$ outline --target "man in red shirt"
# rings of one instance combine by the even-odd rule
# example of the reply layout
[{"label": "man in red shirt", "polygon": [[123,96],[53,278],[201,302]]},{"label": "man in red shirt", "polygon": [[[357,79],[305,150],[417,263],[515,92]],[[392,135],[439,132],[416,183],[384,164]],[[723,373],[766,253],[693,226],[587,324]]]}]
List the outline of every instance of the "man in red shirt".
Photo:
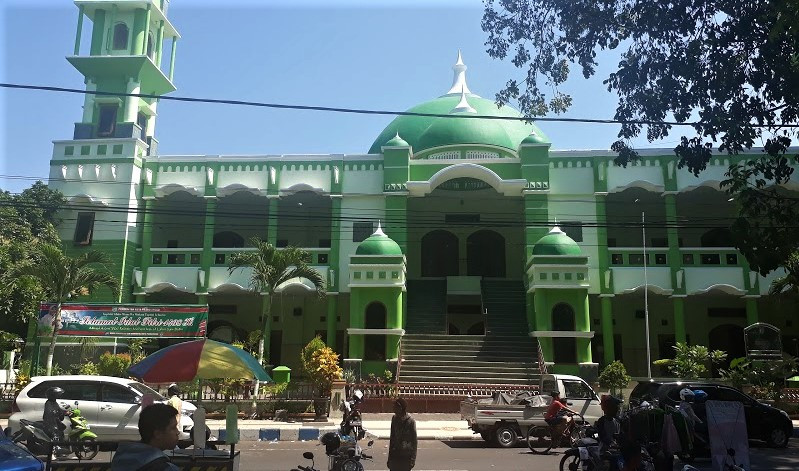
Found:
[{"label": "man in red shirt", "polygon": [[570,417],[566,416],[566,413],[579,414],[565,405],[565,400],[562,400],[558,391],[551,392],[552,401],[548,408],[544,418],[546,423],[550,425],[553,429],[552,437],[556,437],[562,435],[573,419]]}]

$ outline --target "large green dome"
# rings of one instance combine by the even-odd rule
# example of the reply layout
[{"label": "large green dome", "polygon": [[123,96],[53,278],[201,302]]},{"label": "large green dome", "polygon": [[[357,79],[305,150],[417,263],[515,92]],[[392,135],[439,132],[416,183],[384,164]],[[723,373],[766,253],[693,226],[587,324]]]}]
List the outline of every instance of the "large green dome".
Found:
[{"label": "large green dome", "polygon": [[554,227],[549,233],[537,241],[532,250],[532,255],[568,255],[577,256],[581,255],[581,249],[577,243],[557,227]]},{"label": "large green dome", "polygon": [[[371,146],[369,153],[381,153],[381,147],[398,134],[409,143],[415,153],[436,147],[451,145],[465,145],[472,144],[502,147],[515,152],[520,143],[533,132],[545,139],[544,135],[535,125],[519,120],[484,120],[469,118],[455,118],[401,115],[394,119],[380,134]],[[410,108],[407,112],[449,115],[456,108],[461,99],[460,94],[448,94]],[[506,105],[499,109],[493,101],[471,94],[466,94],[468,102],[478,115],[516,117],[522,116],[518,111]]]},{"label": "large green dome", "polygon": [[394,256],[399,255],[403,255],[402,251],[399,245],[385,234],[379,226],[375,233],[360,243],[356,250],[356,255],[390,255]]}]

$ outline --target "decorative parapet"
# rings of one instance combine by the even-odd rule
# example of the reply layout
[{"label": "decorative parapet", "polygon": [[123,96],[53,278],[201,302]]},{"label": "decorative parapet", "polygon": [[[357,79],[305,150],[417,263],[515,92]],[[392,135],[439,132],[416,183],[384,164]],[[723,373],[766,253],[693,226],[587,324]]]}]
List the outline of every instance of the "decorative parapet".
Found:
[{"label": "decorative parapet", "polygon": [[528,292],[532,293],[537,289],[588,289],[590,285],[589,280],[588,257],[580,255],[532,255],[528,260],[526,272],[527,276]]},{"label": "decorative parapet", "polygon": [[405,290],[406,280],[406,259],[404,255],[399,256],[375,255],[352,255],[350,258],[349,271],[350,273],[349,288],[374,287],[399,287]]}]

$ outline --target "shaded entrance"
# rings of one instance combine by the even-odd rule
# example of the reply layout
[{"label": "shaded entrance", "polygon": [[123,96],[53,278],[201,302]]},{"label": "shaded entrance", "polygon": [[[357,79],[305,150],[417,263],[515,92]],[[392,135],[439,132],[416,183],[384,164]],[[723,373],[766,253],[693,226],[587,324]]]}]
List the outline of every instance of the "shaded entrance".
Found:
[{"label": "shaded entrance", "polygon": [[[552,309],[552,329],[555,331],[570,331],[572,332],[576,330],[575,317],[575,313],[572,307],[565,303],[559,303]],[[577,363],[576,348],[576,338],[567,338],[555,337],[553,340],[553,359],[556,364],[560,363],[573,364]]]},{"label": "shaded entrance", "polygon": [[434,230],[424,235],[421,240],[421,277],[436,277],[457,276],[459,273],[459,256],[458,237],[446,230]]},{"label": "shaded entrance", "polygon": [[480,230],[471,234],[467,239],[467,272],[469,276],[497,277],[504,278],[506,273],[505,264],[505,238],[500,234],[491,230]]},{"label": "shaded entrance", "polygon": [[[364,360],[386,360],[386,335],[366,335],[364,338]],[[365,321],[364,325],[366,329],[386,329],[386,308],[382,303],[374,302],[367,306],[365,316]]]},{"label": "shaded entrance", "polygon": [[719,367],[723,369],[728,367],[731,360],[746,356],[746,351],[744,337],[743,327],[738,325],[730,324],[724,324],[711,329],[709,333],[709,350],[720,350],[728,353],[726,358],[720,365],[714,365],[713,370],[714,376],[718,374]]}]

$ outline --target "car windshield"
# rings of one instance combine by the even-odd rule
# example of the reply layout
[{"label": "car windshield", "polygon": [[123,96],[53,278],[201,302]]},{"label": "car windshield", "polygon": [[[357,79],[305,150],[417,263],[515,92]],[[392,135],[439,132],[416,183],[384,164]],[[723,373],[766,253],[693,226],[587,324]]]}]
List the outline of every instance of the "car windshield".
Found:
[{"label": "car windshield", "polygon": [[143,384],[135,382],[130,382],[127,386],[137,391],[143,395],[149,395],[153,396],[154,400],[158,401],[162,401],[167,400],[163,396],[156,391],[149,387]]}]

